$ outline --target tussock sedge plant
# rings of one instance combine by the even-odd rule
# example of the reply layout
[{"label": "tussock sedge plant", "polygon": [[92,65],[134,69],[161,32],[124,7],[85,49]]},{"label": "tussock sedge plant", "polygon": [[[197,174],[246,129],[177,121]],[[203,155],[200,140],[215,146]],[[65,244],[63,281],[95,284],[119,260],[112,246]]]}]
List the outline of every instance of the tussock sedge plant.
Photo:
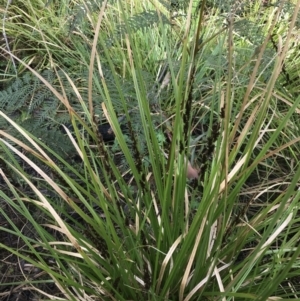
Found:
[{"label": "tussock sedge plant", "polygon": [[[32,1],[1,4],[5,37],[1,43],[3,87],[0,97],[1,110],[0,149],[1,168],[0,215],[0,263],[1,271],[0,300],[175,300],[276,300],[299,299],[299,227],[300,131],[299,126],[300,98],[295,89],[299,84],[293,65],[300,62],[296,52],[300,2],[240,1],[240,5],[225,5],[219,8],[214,1],[153,1],[77,1],[48,1],[46,5]],[[13,115],[7,98],[17,91],[8,88],[14,72],[27,74],[40,80]],[[62,156],[46,137],[26,129],[27,111],[34,104],[35,117],[48,134],[56,127],[73,149]],[[47,89],[58,102],[58,107],[47,115],[38,113],[50,103],[39,94],[40,86]],[[52,70],[56,80],[55,85],[41,75],[44,69]],[[62,113],[70,119],[61,124],[53,119]],[[106,133],[113,137],[108,143],[103,132],[104,124]],[[25,91],[26,83],[21,81],[19,87]],[[64,141],[52,137],[58,146]]]}]

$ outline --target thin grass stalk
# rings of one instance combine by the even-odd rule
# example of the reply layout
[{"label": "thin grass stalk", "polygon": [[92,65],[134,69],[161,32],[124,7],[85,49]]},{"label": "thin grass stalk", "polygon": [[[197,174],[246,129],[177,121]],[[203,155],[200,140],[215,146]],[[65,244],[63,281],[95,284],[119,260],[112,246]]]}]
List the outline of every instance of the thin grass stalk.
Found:
[{"label": "thin grass stalk", "polygon": [[[144,84],[141,73],[141,67],[138,59],[138,54],[131,36],[129,33],[125,38],[127,48],[128,58],[130,64],[132,77],[138,102],[138,105],[143,127],[143,131],[147,145],[147,149],[149,152],[150,161],[155,168],[152,169],[155,181],[156,188],[158,195],[158,197],[161,201],[163,197],[162,178],[163,180],[162,171],[162,167],[164,159],[159,147],[155,133],[152,124],[149,105],[146,95]],[[151,208],[152,198],[149,192],[149,187],[145,177],[145,171],[141,169],[140,172],[141,176],[139,178],[142,193],[141,196],[148,208]],[[149,213],[151,216],[151,220],[154,224],[152,226],[155,232],[159,231],[161,233],[160,225],[156,224],[155,212],[151,209]],[[166,239],[171,236],[171,234],[168,223],[164,225],[164,230],[166,233]],[[124,22],[127,28],[128,32],[130,32],[128,22],[125,17]],[[164,210],[162,207],[162,217],[164,214]],[[165,220],[163,216],[161,220]],[[160,241],[159,237],[157,241]],[[157,233],[155,233],[156,237]]]},{"label": "thin grass stalk", "polygon": [[[293,210],[293,206],[289,206],[290,210],[286,211],[286,204],[289,199],[295,195],[295,188],[298,180],[293,180],[287,191],[283,193],[279,200],[280,200],[279,206],[268,225],[268,228],[264,232],[259,243],[253,252],[250,256],[248,260],[249,260],[241,269],[238,273],[226,287],[227,292],[234,288],[234,290],[238,289],[244,281],[250,271],[252,266],[262,259],[262,255],[267,251],[266,247],[270,246],[271,242],[276,238],[271,234],[274,230],[275,226],[280,220],[284,220],[285,217]],[[266,208],[261,215],[263,220],[266,216],[273,205],[272,204]],[[300,168],[297,169],[294,179],[300,178]],[[294,200],[296,204],[299,199],[299,192]],[[285,211],[285,216],[281,214]],[[271,288],[274,290],[275,285]],[[280,224],[278,228],[280,230]],[[299,250],[296,252],[299,253]]]},{"label": "thin grass stalk", "polygon": [[[89,256],[84,252],[82,248],[77,248],[77,250],[84,260],[88,265],[94,267],[94,262],[91,261]],[[55,219],[58,223],[60,220],[57,215],[56,217],[53,211],[49,206],[50,205],[49,203],[45,203],[45,204],[49,211],[50,210],[52,216],[56,218]],[[24,177],[24,179],[41,198],[43,199],[42,196],[37,189],[33,186],[32,186],[31,182],[28,181],[26,177]],[[62,231],[62,233],[67,234],[66,232],[66,228],[61,225],[61,228],[65,230]],[[99,273],[99,270],[95,267],[94,271],[96,274]],[[72,236],[70,237],[69,235],[69,239],[71,240],[72,243]],[[42,173],[39,173],[44,177],[46,176]],[[110,284],[111,283],[107,282],[107,285],[110,286]],[[36,167],[32,164],[31,164],[34,169]],[[47,249],[51,248],[49,246],[45,248]],[[44,238],[43,241],[47,242],[46,238],[45,240]],[[86,203],[87,207],[89,206]],[[22,158],[25,159],[26,162],[26,158]],[[91,208],[90,211],[91,212],[92,212]],[[73,240],[73,244],[74,246],[74,242]],[[115,242],[117,241],[115,240],[114,240]],[[78,245],[77,245],[78,247],[80,246]],[[44,201],[46,200],[45,198]]]},{"label": "thin grass stalk", "polygon": [[[246,92],[244,96],[243,102],[241,106],[241,112],[243,112],[246,105],[249,99],[250,94],[254,86],[254,84],[258,70],[259,66],[261,63],[263,54],[265,51],[271,35],[276,25],[277,21],[278,18],[283,8],[284,2],[283,0],[280,5],[272,22],[266,38],[265,39],[261,47],[256,60],[255,66],[253,69]],[[239,114],[234,125],[234,127],[231,133],[230,141],[230,145],[231,145],[236,134],[238,128],[241,122],[242,116],[242,114]]]},{"label": "thin grass stalk", "polygon": [[92,46],[90,63],[89,67],[89,71],[88,90],[88,96],[89,110],[90,116],[94,117],[93,106],[92,93],[92,89],[94,69],[94,64],[96,55],[96,51],[97,43],[99,37],[100,29],[101,24],[104,17],[105,11],[107,4],[107,0],[106,0],[104,1],[103,1],[101,9],[99,15],[97,24],[95,30],[95,34],[93,42],[93,46]]}]

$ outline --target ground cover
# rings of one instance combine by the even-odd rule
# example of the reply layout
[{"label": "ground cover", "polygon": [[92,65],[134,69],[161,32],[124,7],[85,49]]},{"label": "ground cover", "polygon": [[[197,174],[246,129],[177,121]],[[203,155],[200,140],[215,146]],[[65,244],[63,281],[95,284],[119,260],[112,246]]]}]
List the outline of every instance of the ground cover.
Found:
[{"label": "ground cover", "polygon": [[[299,50],[299,1],[221,1],[150,1],[79,1],[35,1],[4,1],[0,4],[3,36],[1,41],[0,142],[1,173],[0,212],[0,300],[177,300],[266,300],[298,298],[299,268],[299,140]],[[108,142],[104,133],[111,135]]]}]

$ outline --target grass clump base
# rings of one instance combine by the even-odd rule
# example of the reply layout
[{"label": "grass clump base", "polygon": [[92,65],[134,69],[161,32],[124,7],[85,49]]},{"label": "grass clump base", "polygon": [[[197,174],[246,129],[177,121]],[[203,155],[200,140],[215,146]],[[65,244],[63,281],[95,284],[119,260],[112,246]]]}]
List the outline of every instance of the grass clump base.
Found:
[{"label": "grass clump base", "polygon": [[[69,27],[70,13],[64,1],[57,13],[55,1],[49,1],[43,10],[34,1],[30,6],[9,4],[3,11],[6,38],[0,52],[4,54],[3,90],[0,95],[0,128],[1,188],[0,227],[1,269],[0,300],[7,300],[134,300],[268,300],[298,298],[299,242],[299,127],[297,122],[300,98],[296,95],[297,77],[293,66],[299,62],[295,49],[299,2],[287,6],[284,1],[276,5],[255,0],[249,5],[219,7],[212,1],[192,1],[176,4],[161,2],[146,3],[118,1],[89,4],[74,0],[72,11],[78,13]],[[115,138],[107,143],[102,132],[104,125],[106,132]],[[39,20],[50,16],[53,24],[47,23],[42,26]],[[25,38],[32,42],[29,49],[21,49]],[[27,24],[23,31],[18,30],[25,20]],[[38,56],[46,56],[47,60],[39,61]]]}]

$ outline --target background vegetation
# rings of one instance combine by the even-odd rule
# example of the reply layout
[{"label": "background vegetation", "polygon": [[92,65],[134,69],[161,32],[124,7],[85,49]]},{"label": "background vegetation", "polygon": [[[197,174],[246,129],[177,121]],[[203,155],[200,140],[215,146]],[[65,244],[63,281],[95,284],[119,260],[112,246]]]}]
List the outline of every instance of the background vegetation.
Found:
[{"label": "background vegetation", "polygon": [[299,78],[299,1],[196,1],[122,1],[61,1],[0,1],[0,11],[2,23],[0,97],[0,274],[0,300],[276,300],[299,299],[299,181],[300,177]]}]

